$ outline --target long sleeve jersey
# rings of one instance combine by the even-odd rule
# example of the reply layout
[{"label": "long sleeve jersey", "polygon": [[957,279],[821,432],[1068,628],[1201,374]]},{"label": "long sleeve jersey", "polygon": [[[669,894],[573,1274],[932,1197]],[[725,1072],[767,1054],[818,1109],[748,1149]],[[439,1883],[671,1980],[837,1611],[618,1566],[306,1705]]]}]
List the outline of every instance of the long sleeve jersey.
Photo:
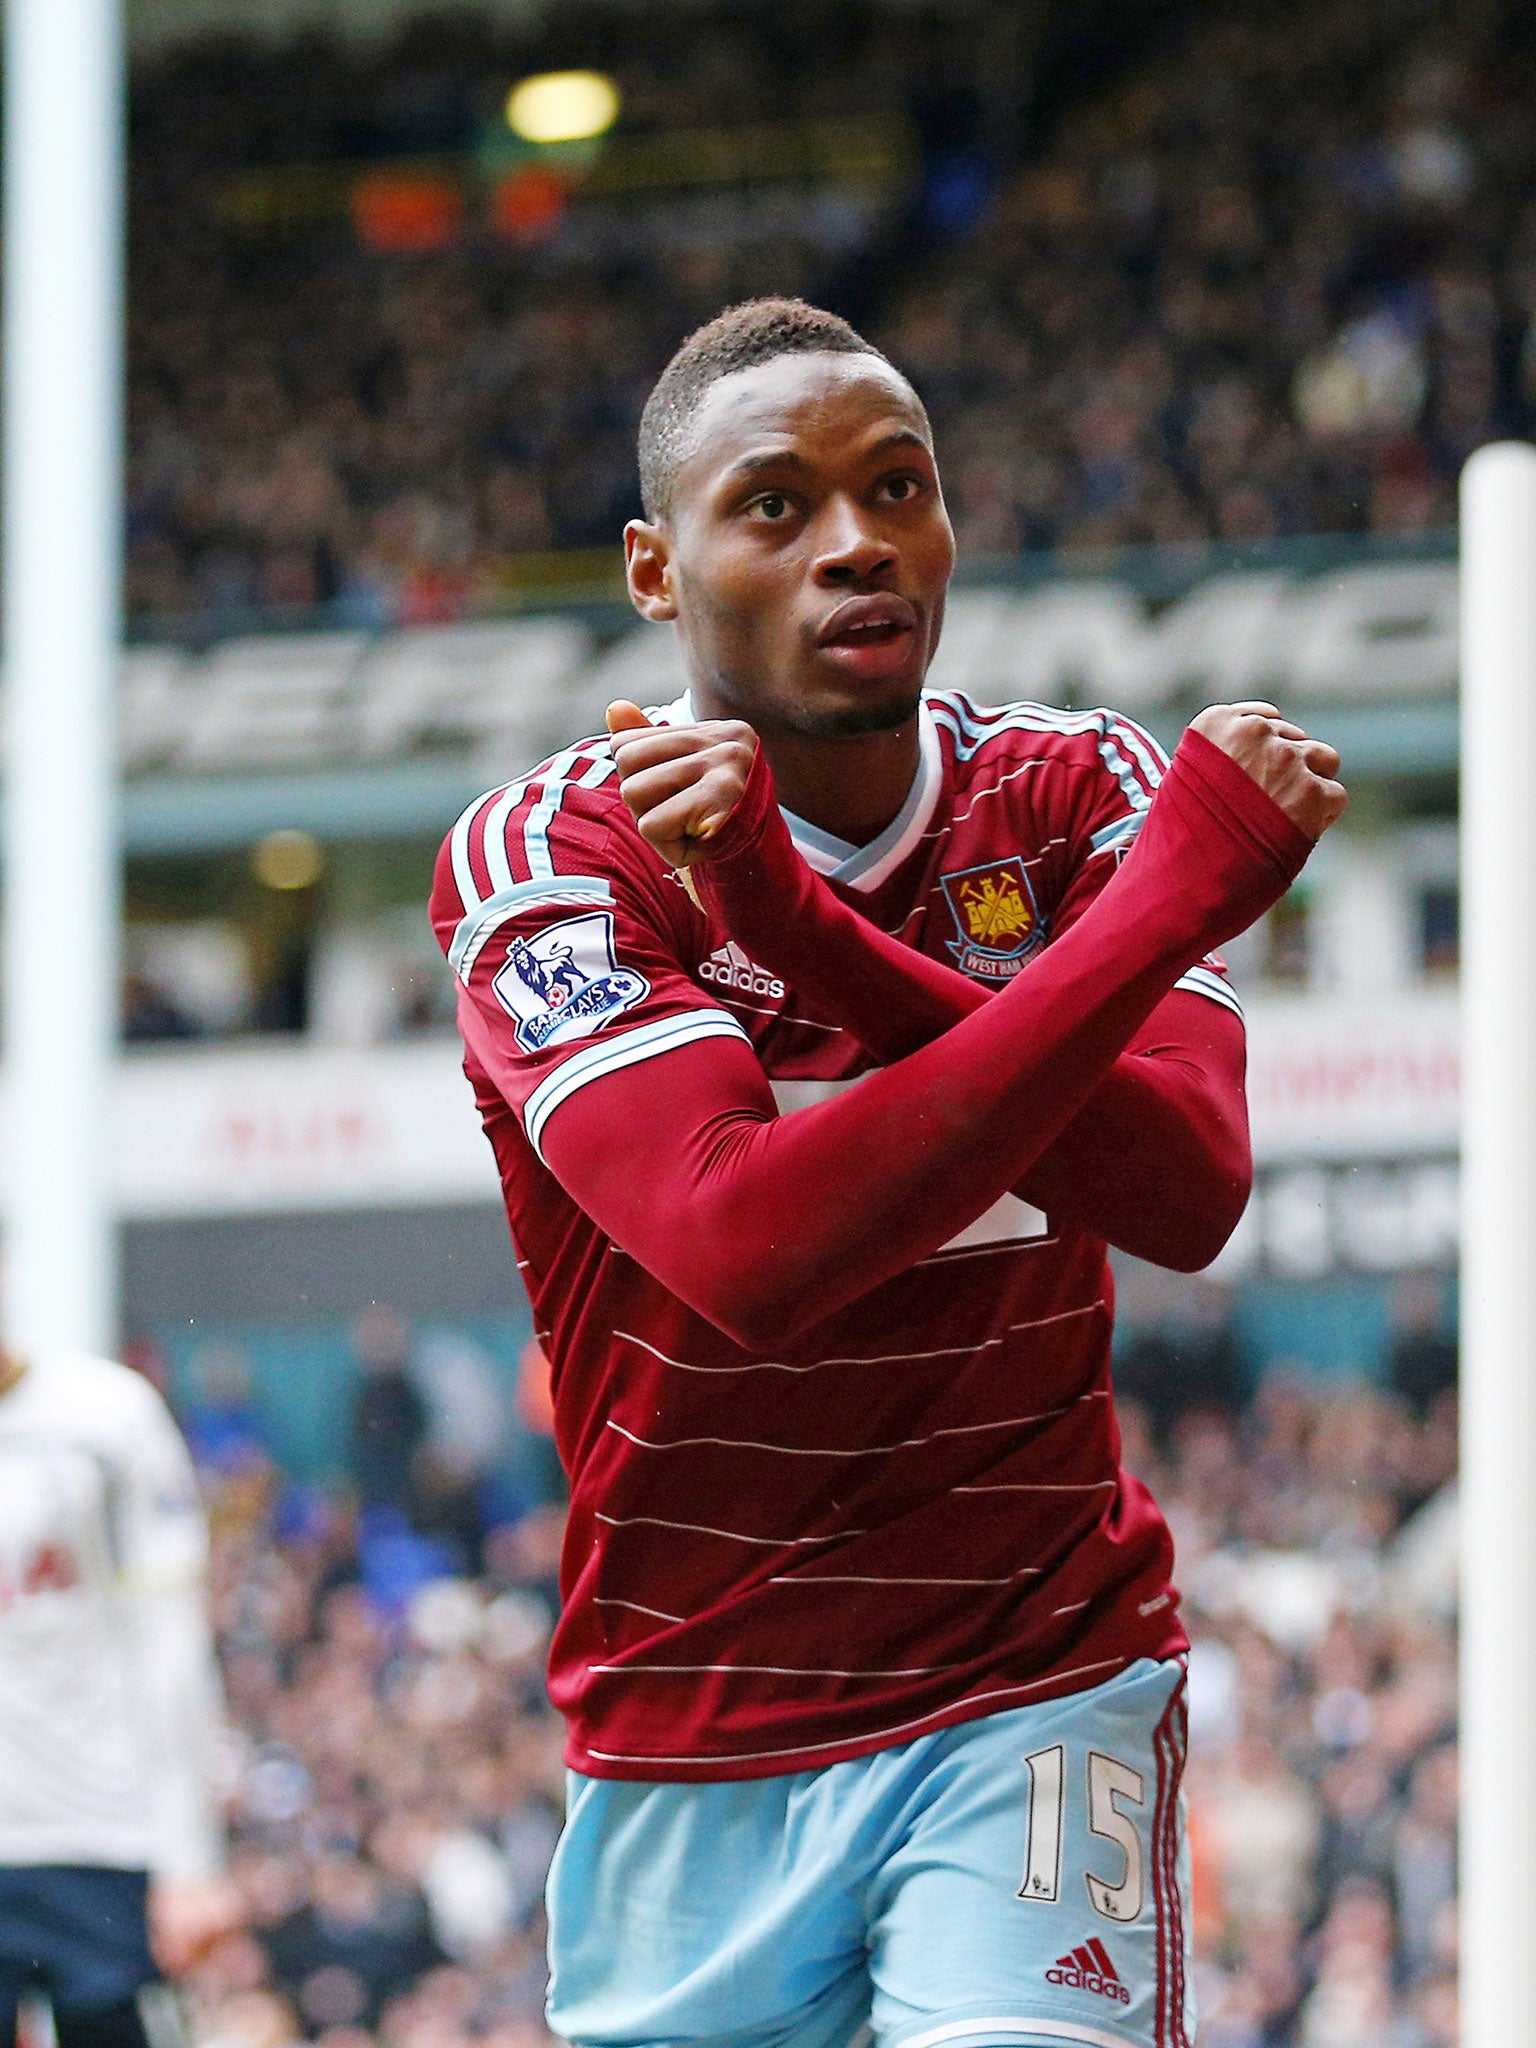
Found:
[{"label": "long sleeve jersey", "polygon": [[518,1257],[551,1362],[558,1438],[573,1490],[551,1690],[570,1720],[569,1761],[584,1772],[641,1778],[737,1777],[805,1769],[1002,1707],[1094,1684],[1135,1659],[1181,1648],[1167,1532],[1146,1491],[1121,1469],[1109,1380],[1111,1293],[1103,1238],[1057,1157],[1150,1022],[1174,1005],[1236,1025],[1236,1003],[1209,954],[1284,892],[1310,847],[1235,763],[1190,735],[1171,769],[1145,733],[1110,713],[982,712],[959,693],[934,693],[922,709],[920,768],[903,811],[871,846],[851,848],[786,818],[799,854],[848,912],[993,993],[973,1013],[870,1053],[822,975],[816,997],[750,955],[717,914],[701,910],[637,834],[619,795],[607,741],[583,743],[471,807],[443,848],[433,918],[458,979],[467,1068],[498,1160]]},{"label": "long sleeve jersey", "polygon": [[[1113,1244],[1164,1265],[1192,1271],[1209,1264],[1235,1227],[1251,1190],[1252,1164],[1244,1088],[1246,1052],[1241,1013],[1224,980],[1224,963],[1214,954],[1157,1006],[1058,1137],[1035,1158],[1016,1192],[1045,1212],[1091,1227]],[[926,1045],[980,1008],[1000,983],[990,962],[964,973],[892,937],[854,910],[801,856],[775,799],[772,773],[759,747],[742,798],[689,879],[695,897],[731,932],[742,971],[784,978],[857,1039],[870,1057],[884,1064]],[[990,914],[984,890],[973,900],[971,923]],[[948,950],[964,958],[967,948],[957,939]]]},{"label": "long sleeve jersey", "polygon": [[187,1452],[163,1402],[144,1379],[119,1364],[81,1354],[37,1356],[0,1400],[0,1867],[60,1864],[139,1869],[177,1878],[208,1875],[223,1859],[214,1780],[220,1711],[205,1604],[206,1529]]}]

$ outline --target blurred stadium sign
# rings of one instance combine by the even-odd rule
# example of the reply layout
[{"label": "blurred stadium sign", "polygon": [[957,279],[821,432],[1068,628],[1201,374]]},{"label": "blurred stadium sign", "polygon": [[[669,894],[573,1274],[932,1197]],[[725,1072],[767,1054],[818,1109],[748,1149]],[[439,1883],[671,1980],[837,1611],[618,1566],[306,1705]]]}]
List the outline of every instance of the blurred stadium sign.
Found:
[{"label": "blurred stadium sign", "polygon": [[[220,773],[453,757],[489,776],[509,771],[600,723],[603,704],[617,694],[667,702],[685,683],[672,629],[632,625],[626,612],[612,605],[440,627],[408,627],[374,636],[355,631],[255,635],[216,642],[201,653],[167,646],[135,647],[125,656],[123,738],[128,773]],[[956,590],[931,680],[939,687],[966,687],[984,701],[1109,702],[1159,722],[1209,699],[1275,692],[1299,706],[1426,708],[1450,703],[1456,688],[1457,575],[1449,560],[1365,562],[1318,573],[1220,568],[1169,597],[1147,596],[1131,576],[1073,577],[1022,588],[985,585]]]},{"label": "blurred stadium sign", "polygon": [[1363,563],[1317,575],[1296,575],[1281,569],[1221,570],[1199,579],[1167,603],[1149,603],[1133,582],[1109,577],[1065,580],[1014,593],[1005,590],[958,592],[931,679],[942,686],[963,686],[993,700],[1018,696],[1054,703],[1103,699],[1133,712],[1279,689],[1298,699],[1376,702],[1450,695],[1456,683],[1457,575],[1451,562]]},{"label": "blurred stadium sign", "polygon": [[1250,1005],[1249,1106],[1256,1156],[1262,1160],[1347,1160],[1394,1155],[1416,1156],[1454,1151],[1458,1141],[1460,1104],[1459,1002],[1454,989],[1408,990],[1375,1000],[1338,998],[1312,993],[1270,997]]},{"label": "blurred stadium sign", "polygon": [[198,771],[285,767],[441,753],[479,754],[506,732],[522,745],[563,736],[562,707],[589,651],[589,635],[575,620],[540,618],[437,628],[413,628],[375,638],[353,632],[250,636],[217,643],[200,657],[165,648],[132,649],[125,658],[123,712],[124,765],[130,774],[153,768]]},{"label": "blurred stadium sign", "polygon": [[124,1215],[132,1219],[367,1209],[499,1199],[495,1173],[464,1078],[456,1043],[441,1038],[429,1043],[354,1051],[295,1047],[215,1048],[139,1054],[120,1064],[114,1161],[116,1190]]}]

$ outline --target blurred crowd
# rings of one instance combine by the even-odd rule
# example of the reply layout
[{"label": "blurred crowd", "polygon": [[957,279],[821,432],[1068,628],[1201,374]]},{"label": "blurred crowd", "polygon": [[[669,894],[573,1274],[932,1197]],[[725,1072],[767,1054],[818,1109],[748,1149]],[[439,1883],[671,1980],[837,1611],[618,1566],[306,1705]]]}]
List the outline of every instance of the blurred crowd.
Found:
[{"label": "blurred crowd", "polygon": [[[555,1615],[562,1514],[543,1356],[530,1344],[513,1388],[495,1385],[473,1341],[414,1330],[394,1310],[373,1308],[351,1330],[352,1396],[331,1454],[346,1481],[331,1489],[283,1478],[272,1450],[272,1421],[239,1346],[207,1345],[179,1378],[176,1403],[209,1505],[213,1542],[212,1599],[230,1721],[225,1780],[234,1878],[246,1925],[204,1961],[188,1991],[199,2048],[274,2048],[311,2039],[335,2048],[536,2048],[544,2041],[541,1891],[562,1808],[561,1730],[543,1692],[543,1657]],[[147,1344],[137,1362],[164,1379],[165,1359]]]},{"label": "blurred crowd", "polygon": [[1124,1414],[1129,1461],[1149,1480],[1173,1523],[1191,1637],[1189,1801],[1201,2048],[1452,2048],[1456,2041],[1454,1524],[1455,1396],[1443,1395],[1416,1414],[1406,1401],[1360,1388],[1327,1395],[1276,1377],[1238,1418],[1210,1408],[1189,1410],[1160,1445],[1147,1436],[1133,1403]]},{"label": "blurred crowd", "polygon": [[[470,21],[435,24],[364,58],[312,38],[275,51],[221,44],[164,58],[138,76],[134,99],[129,521],[130,604],[141,617],[221,623],[324,605],[358,622],[452,617],[504,603],[518,563],[548,550],[610,545],[636,502],[633,431],[650,380],[686,330],[733,298],[765,290],[804,292],[847,309],[914,377],[933,411],[963,550],[972,556],[1351,529],[1403,534],[1448,523],[1458,463],[1481,440],[1536,417],[1536,143],[1532,17],[1506,0],[1308,0],[1282,11],[1248,0],[1187,0],[1090,67],[1052,55],[1049,6],[886,8],[870,0],[828,7],[738,6],[666,21],[598,8],[560,11],[513,43]],[[508,78],[542,63],[606,64],[625,93],[620,139],[857,117],[907,139],[902,181],[885,191],[834,183],[679,188],[502,225],[470,216],[413,254],[363,248],[343,206],[328,214],[294,167],[483,159]],[[240,179],[289,176],[288,199],[254,228],[229,199]]]},{"label": "blurred crowd", "polygon": [[479,1570],[427,1578],[409,1568],[409,1536],[317,1500],[275,1495],[263,1473],[223,1474],[216,1487],[214,1599],[233,1731],[228,1761],[233,1876],[249,1919],[246,1930],[220,1944],[189,1988],[199,2048],[270,2048],[309,2039],[337,2048],[535,2047],[544,2040],[541,1890],[561,1811],[560,1729],[544,1697],[540,1668],[553,1614],[559,1511],[534,1510],[487,1541]]},{"label": "blurred crowd", "polygon": [[[214,1597],[232,1724],[226,1771],[235,1876],[250,1923],[211,1954],[189,1987],[199,2048],[373,2048],[543,2048],[542,1883],[561,1815],[560,1728],[543,1695],[542,1657],[555,1610],[561,1507],[550,1497],[498,1519],[492,1496],[451,1529],[411,1475],[426,1442],[423,1410],[383,1349],[359,1382],[352,1420],[353,1487],[338,1497],[283,1484],[261,1449],[257,1422],[234,1423],[229,1405],[188,1417],[215,1525]],[[1272,1376],[1244,1403],[1207,1368],[1173,1401],[1123,1402],[1126,1449],[1171,1516],[1192,1635],[1190,1803],[1202,2048],[1452,2048],[1455,2037],[1454,1400],[1442,1374],[1408,1376],[1406,1393]],[[521,1402],[535,1429],[542,1425],[536,1388]],[[1196,1331],[1192,1356],[1219,1340]]]},{"label": "blurred crowd", "polygon": [[637,501],[634,431],[649,386],[683,334],[733,300],[769,291],[838,297],[884,219],[879,197],[851,188],[696,186],[687,162],[631,203],[592,202],[526,227],[470,217],[436,249],[368,250],[346,210],[253,233],[229,219],[233,185],[300,166],[447,160],[470,182],[507,142],[500,101],[520,73],[568,63],[607,68],[623,91],[620,143],[691,134],[848,119],[885,124],[898,148],[910,122],[942,152],[951,133],[969,141],[987,109],[1013,114],[1033,10],[918,7],[896,14],[874,3],[745,5],[713,14],[675,0],[640,17],[622,5],[559,9],[514,37],[464,16],[427,21],[385,53],[347,54],[315,37],[282,49],[190,48],[142,72],[134,89],[130,358],[129,593],[135,613],[223,620],[326,603],[359,623],[450,618],[501,601],[508,561],[549,550],[613,545]]},{"label": "blurred crowd", "polygon": [[1226,0],[1195,10],[1181,36],[1068,114],[1047,150],[1008,184],[977,233],[909,286],[878,333],[923,389],[936,422],[963,548],[973,553],[1266,538],[1338,530],[1413,533],[1452,523],[1456,473],[1473,446],[1536,417],[1536,216],[1531,19],[1511,9],[1321,0],[1281,9]]}]

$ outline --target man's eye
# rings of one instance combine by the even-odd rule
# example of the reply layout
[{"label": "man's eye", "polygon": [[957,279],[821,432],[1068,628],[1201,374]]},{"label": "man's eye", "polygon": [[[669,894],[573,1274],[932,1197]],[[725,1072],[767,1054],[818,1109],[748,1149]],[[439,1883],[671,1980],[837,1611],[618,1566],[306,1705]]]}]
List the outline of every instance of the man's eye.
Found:
[{"label": "man's eye", "polygon": [[790,509],[789,502],[783,494],[769,493],[761,496],[753,502],[752,510],[759,516],[770,521],[776,521],[785,517]]},{"label": "man's eye", "polygon": [[920,487],[918,479],[911,475],[899,475],[886,479],[882,487],[891,502],[904,502],[917,494]]}]

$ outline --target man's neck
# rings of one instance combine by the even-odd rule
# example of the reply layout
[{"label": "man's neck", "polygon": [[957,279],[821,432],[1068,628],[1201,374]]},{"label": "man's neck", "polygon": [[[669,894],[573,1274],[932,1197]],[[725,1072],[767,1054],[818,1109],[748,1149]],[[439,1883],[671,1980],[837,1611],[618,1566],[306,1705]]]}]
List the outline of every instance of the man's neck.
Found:
[{"label": "man's neck", "polygon": [[[838,736],[808,735],[780,730],[763,733],[760,738],[773,773],[778,802],[794,816],[852,846],[866,846],[891,824],[906,802],[919,770],[921,756],[918,720],[915,716],[893,730]],[[725,710],[705,709],[701,703],[698,714],[704,718],[740,715]]]}]

